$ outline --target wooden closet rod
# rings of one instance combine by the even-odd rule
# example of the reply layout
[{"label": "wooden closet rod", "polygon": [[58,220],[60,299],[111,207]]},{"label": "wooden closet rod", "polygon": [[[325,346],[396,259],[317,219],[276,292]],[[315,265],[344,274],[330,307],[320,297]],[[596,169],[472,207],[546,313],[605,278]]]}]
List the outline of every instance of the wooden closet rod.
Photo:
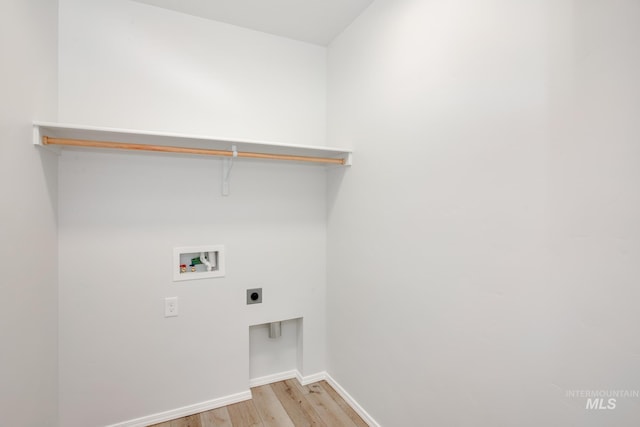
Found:
[{"label": "wooden closet rod", "polygon": [[[43,145],[62,145],[66,146],[98,148],[115,149],[159,152],[189,154],[220,156],[233,157],[234,152],[230,150],[221,150],[209,149],[189,148],[170,146],[139,144],[134,144],[114,142],[59,138],[54,138],[43,136]],[[294,161],[334,164],[341,165],[345,165],[345,159],[307,156],[303,156],[279,154],[270,154],[250,152],[241,152],[237,151],[237,157],[264,159]]]}]

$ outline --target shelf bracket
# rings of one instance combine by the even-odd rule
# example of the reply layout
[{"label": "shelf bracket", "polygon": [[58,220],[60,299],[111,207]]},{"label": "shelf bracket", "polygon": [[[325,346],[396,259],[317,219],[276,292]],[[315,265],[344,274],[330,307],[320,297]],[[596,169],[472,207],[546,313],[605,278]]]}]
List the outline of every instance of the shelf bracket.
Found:
[{"label": "shelf bracket", "polygon": [[235,144],[232,147],[232,157],[226,157],[222,159],[222,196],[228,196],[230,191],[230,175],[233,165],[234,161],[238,156],[237,148]]},{"label": "shelf bracket", "polygon": [[43,144],[43,140],[44,136],[42,134],[39,126],[35,125],[33,127],[33,144],[41,149],[51,152],[59,156],[62,153],[59,147],[52,146]]}]

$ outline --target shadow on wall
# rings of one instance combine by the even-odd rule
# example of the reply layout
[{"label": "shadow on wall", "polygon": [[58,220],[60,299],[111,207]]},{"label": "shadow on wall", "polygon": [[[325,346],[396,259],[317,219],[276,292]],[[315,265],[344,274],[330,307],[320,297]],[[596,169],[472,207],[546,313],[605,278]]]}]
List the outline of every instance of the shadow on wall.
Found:
[{"label": "shadow on wall", "polygon": [[[48,150],[37,150],[42,167],[43,178],[47,188],[47,193],[49,201],[49,205],[51,208],[51,214],[56,224],[58,221],[58,163],[57,154]],[[34,151],[36,148],[34,145]]]}]

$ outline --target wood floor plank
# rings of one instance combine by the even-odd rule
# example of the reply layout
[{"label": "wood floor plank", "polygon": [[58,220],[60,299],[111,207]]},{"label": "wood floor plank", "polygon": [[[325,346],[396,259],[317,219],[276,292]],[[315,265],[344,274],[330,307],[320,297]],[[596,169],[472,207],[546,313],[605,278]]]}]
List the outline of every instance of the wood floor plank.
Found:
[{"label": "wood floor plank", "polygon": [[216,409],[201,413],[200,416],[200,420],[203,427],[233,427],[227,407],[222,407]]},{"label": "wood floor plank", "polygon": [[264,427],[260,417],[254,404],[250,399],[246,401],[227,406],[230,417],[233,427]]},{"label": "wood floor plank", "polygon": [[297,380],[293,379],[258,387],[252,389],[253,399],[202,413],[154,425],[151,427],[367,427],[367,425],[327,382],[323,381],[306,386],[302,386]]},{"label": "wood floor plank", "polygon": [[296,427],[329,427],[322,421],[317,413],[312,406],[307,400],[304,394],[294,385],[289,385],[284,381],[271,384],[271,387]]},{"label": "wood floor plank", "polygon": [[175,420],[172,420],[170,426],[173,427],[202,427],[201,424],[199,414],[186,417]]},{"label": "wood floor plank", "polygon": [[306,396],[309,392],[308,388],[307,388],[303,386],[295,379],[289,379],[291,380],[287,380],[283,381],[289,386],[296,389],[302,394]]},{"label": "wood floor plank", "polygon": [[318,383],[314,383],[307,386],[301,387],[309,392],[305,395],[323,421],[328,425],[334,427],[356,427],[356,425],[346,413],[341,408],[335,401]]},{"label": "wood floor plank", "polygon": [[340,407],[358,427],[368,427],[368,425],[357,413],[337,392],[333,387],[324,380],[317,383],[335,400]]},{"label": "wood floor plank", "polygon": [[288,414],[269,385],[265,385],[263,386],[255,387],[251,389],[253,401],[265,427],[295,427],[295,426]]}]

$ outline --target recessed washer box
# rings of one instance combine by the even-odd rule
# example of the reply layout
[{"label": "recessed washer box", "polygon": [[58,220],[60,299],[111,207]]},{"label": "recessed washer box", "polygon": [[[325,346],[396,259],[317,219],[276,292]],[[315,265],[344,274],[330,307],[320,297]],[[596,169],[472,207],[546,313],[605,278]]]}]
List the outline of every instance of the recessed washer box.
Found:
[{"label": "recessed washer box", "polygon": [[209,278],[222,277],[225,275],[225,268],[224,245],[205,245],[201,246],[179,247],[174,248],[173,261],[173,281],[179,281],[192,280]]}]

